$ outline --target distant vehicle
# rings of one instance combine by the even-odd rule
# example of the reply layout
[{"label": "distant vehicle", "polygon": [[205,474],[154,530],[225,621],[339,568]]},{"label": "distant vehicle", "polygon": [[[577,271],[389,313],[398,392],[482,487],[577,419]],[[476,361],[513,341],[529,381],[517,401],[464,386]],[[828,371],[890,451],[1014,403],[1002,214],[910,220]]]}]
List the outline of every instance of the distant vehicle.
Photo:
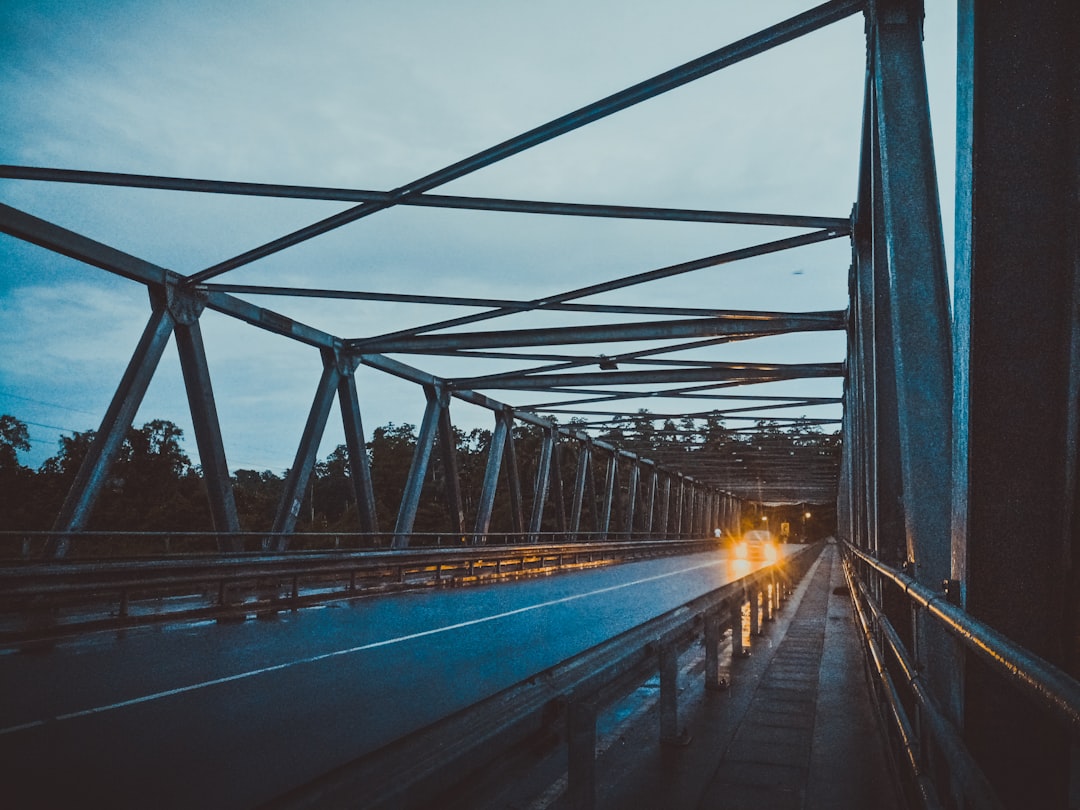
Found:
[{"label": "distant vehicle", "polygon": [[779,557],[779,551],[775,540],[770,532],[766,530],[752,530],[744,533],[741,539],[734,544],[734,555],[736,559],[755,560],[770,562],[775,562]]}]

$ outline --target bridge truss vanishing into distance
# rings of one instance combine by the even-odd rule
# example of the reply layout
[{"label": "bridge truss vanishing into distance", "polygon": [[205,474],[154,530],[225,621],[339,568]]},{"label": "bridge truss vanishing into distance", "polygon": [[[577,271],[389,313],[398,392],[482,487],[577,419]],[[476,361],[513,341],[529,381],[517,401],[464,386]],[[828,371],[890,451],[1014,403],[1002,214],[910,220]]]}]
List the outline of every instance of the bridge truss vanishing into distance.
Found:
[{"label": "bridge truss vanishing into distance", "polygon": [[[834,0],[387,192],[4,166],[0,176],[22,180],[352,202],[346,210],[187,276],[166,269],[9,206],[0,206],[3,232],[147,286],[150,318],[57,521],[48,553],[62,558],[86,523],[167,344],[175,336],[216,531],[227,539],[241,534],[200,326],[200,314],[209,309],[317,350],[322,372],[267,547],[286,551],[335,397],[340,407],[362,532],[377,528],[355,370],[363,365],[415,384],[426,406],[394,530],[394,548],[407,548],[432,458],[442,459],[451,533],[483,542],[499,486],[509,487],[515,533],[537,536],[550,509],[561,535],[707,535],[716,527],[736,532],[744,504],[765,502],[838,503],[841,533],[875,603],[867,634],[872,651],[897,643],[879,666],[881,697],[900,719],[898,737],[927,804],[998,794],[1005,806],[1063,806],[1080,722],[1076,649],[1076,441],[1078,424],[1078,210],[1077,15],[1068,3],[1044,3],[1020,12],[960,3],[957,258],[951,311],[921,44],[922,4],[905,0]],[[450,196],[432,193],[445,184],[854,14],[865,14],[868,51],[859,185],[852,216],[783,215]],[[397,205],[559,216],[745,224],[805,229],[805,233],[525,300],[229,284],[227,273]],[[851,240],[848,311],[772,312],[612,303],[607,294],[684,274],[836,239]],[[589,435],[659,398],[678,404],[653,418],[767,419],[771,410],[843,404],[842,459],[818,452],[722,460],[700,452],[646,459]],[[251,302],[257,296],[387,301],[475,308],[475,313],[370,336],[336,335]],[[730,341],[829,330],[847,333],[847,361],[736,363],[680,356]],[[454,461],[451,404],[458,401],[488,409],[494,419],[486,473],[469,523]],[[844,381],[836,397],[739,396],[737,386],[833,376]],[[475,325],[540,312],[573,314],[583,325],[478,330]],[[530,425],[543,433],[533,481],[522,481],[513,427]],[[400,357],[470,361],[474,372],[440,376]],[[560,453],[576,456],[575,480],[562,480]],[[598,354],[588,347],[648,341],[648,346]],[[709,411],[701,403],[730,396],[743,406]],[[624,527],[611,527],[612,507],[622,492]],[[583,423],[558,427],[550,417],[585,416]]]}]

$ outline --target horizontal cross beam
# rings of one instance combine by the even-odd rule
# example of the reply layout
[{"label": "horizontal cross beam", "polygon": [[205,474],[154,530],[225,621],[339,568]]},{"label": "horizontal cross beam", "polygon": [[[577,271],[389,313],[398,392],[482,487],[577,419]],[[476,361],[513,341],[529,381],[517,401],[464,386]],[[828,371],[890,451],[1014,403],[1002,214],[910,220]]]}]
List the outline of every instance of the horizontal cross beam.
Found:
[{"label": "horizontal cross beam", "polygon": [[364,342],[365,348],[382,353],[421,353],[451,349],[483,349],[643,340],[661,340],[697,337],[756,335],[761,336],[795,332],[841,330],[846,327],[846,314],[842,311],[804,313],[744,312],[728,312],[715,317],[616,324],[408,336]]},{"label": "horizontal cross beam", "polygon": [[[519,377],[505,377],[487,387],[502,389],[546,389],[550,387],[620,385],[634,384],[651,385],[701,381],[737,381],[748,384],[769,381],[810,378],[843,377],[845,372],[843,363],[792,364],[766,364],[714,363],[704,367],[693,369],[675,369],[644,371],[617,371],[527,375]],[[449,381],[453,388],[484,388],[484,378],[462,378]]]}]

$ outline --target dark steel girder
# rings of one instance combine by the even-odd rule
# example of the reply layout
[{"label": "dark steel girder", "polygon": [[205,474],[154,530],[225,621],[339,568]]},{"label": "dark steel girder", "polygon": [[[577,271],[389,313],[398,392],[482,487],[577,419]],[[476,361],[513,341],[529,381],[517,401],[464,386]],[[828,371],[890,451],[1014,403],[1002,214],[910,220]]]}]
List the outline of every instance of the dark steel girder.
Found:
[{"label": "dark steel girder", "polygon": [[[20,239],[128,279],[153,287],[179,284],[184,279],[181,275],[7,205],[0,203],[0,231]],[[334,349],[340,342],[339,338],[272,311],[220,292],[207,292],[205,303],[207,307],[271,332],[298,340],[303,343],[323,349]]]},{"label": "dark steel girder", "polygon": [[190,284],[202,282],[397,204],[407,198],[421,194],[571,131],[642,102],[821,28],[860,11],[864,4],[863,0],[833,0],[787,20],[588,105],[393,190],[385,201],[363,203],[210,267],[189,277]]},{"label": "dark steel girder", "polygon": [[[844,376],[844,363],[792,364],[767,364],[715,363],[703,368],[644,371],[614,371],[590,373],[545,374],[502,379],[489,387],[503,389],[544,389],[554,386],[624,384],[662,384],[708,380],[753,383],[765,381]],[[453,387],[471,389],[483,386],[483,378],[464,378],[449,381]],[[649,396],[644,391],[641,396]]]},{"label": "dark steel girder", "polygon": [[[303,298],[319,298],[337,300],[365,300],[398,303],[412,303],[464,307],[498,307],[528,309],[532,307],[531,303],[519,300],[452,296],[444,296],[312,288],[285,287],[261,285],[229,284],[208,283],[196,285],[195,289],[211,292]],[[543,307],[548,310],[591,313],[653,315],[675,317],[722,317],[726,311],[714,308],[572,303],[552,303]]]},{"label": "dark steel girder", "polygon": [[655,207],[586,204],[445,195],[421,194],[394,201],[393,192],[323,187],[227,181],[5,165],[0,165],[0,178],[154,189],[249,196],[371,203],[391,203],[411,206],[589,217],[815,228],[846,228],[850,224],[848,218],[801,215],[720,211]]},{"label": "dark steel girder", "polygon": [[419,335],[363,342],[365,348],[383,353],[421,353],[451,349],[520,347],[643,340],[665,340],[690,337],[740,336],[747,335],[761,336],[797,332],[843,330],[846,326],[846,314],[842,311],[799,313],[757,312],[730,312],[707,318],[569,327],[559,327],[431,335]]}]

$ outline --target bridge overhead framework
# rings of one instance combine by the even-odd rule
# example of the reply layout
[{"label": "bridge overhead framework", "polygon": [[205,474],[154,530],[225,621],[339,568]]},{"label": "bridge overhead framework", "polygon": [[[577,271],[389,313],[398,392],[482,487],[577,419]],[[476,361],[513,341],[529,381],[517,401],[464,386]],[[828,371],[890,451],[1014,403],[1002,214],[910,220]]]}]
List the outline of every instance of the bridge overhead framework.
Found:
[{"label": "bridge overhead framework", "polygon": [[[361,366],[412,383],[425,409],[393,529],[394,547],[408,547],[433,463],[438,462],[448,505],[447,532],[480,543],[490,532],[496,494],[509,491],[514,532],[535,539],[551,524],[560,535],[705,535],[717,527],[737,533],[747,504],[837,504],[841,539],[1012,641],[1033,658],[1007,661],[1018,681],[1046,663],[1068,683],[1079,671],[1077,437],[1080,425],[1080,18],[1073,2],[1054,0],[1029,6],[959,0],[956,249],[950,291],[923,59],[923,9],[920,0],[833,0],[387,191],[210,180],[19,166],[0,166],[0,177],[28,183],[63,183],[195,193],[348,202],[346,209],[196,271],[176,272],[19,209],[0,203],[0,231],[147,287],[149,319],[56,521],[47,554],[63,558],[84,530],[167,345],[175,338],[213,520],[224,550],[238,550],[241,530],[200,320],[208,310],[309,348],[320,377],[265,548],[286,551],[336,398],[339,407],[361,532],[379,529],[360,403],[376,393],[356,384]],[[861,152],[853,212],[765,213],[560,202],[439,194],[441,186],[855,15],[865,20],[866,53]],[[399,206],[552,216],[759,226],[787,234],[735,249],[585,283],[528,300],[328,288],[306,269],[304,286],[233,284],[228,274]],[[892,592],[874,594],[912,655],[929,697],[905,746],[927,805],[970,806],[973,767],[1006,807],[1078,807],[1074,765],[1080,705],[1052,698],[1070,722],[1038,711],[929,614]],[[611,295],[773,254],[789,255],[836,239],[851,243],[848,308],[798,312],[657,304],[644,293],[633,305]],[[254,302],[270,298],[466,307],[470,313],[413,324],[381,334],[340,334]],[[845,334],[847,356],[796,362],[720,360],[714,351],[724,345],[816,331]],[[479,492],[463,494],[455,458],[452,403],[490,411],[491,439]],[[838,441],[745,446],[737,453],[712,452],[743,423],[769,419],[775,428],[814,432],[837,424],[827,409],[843,407]],[[671,442],[650,457],[596,436],[635,422],[667,421]],[[541,435],[525,481],[514,426],[527,426]],[[798,394],[768,385],[807,380],[836,381],[833,395]],[[574,457],[574,480],[562,480],[564,455]]]}]

